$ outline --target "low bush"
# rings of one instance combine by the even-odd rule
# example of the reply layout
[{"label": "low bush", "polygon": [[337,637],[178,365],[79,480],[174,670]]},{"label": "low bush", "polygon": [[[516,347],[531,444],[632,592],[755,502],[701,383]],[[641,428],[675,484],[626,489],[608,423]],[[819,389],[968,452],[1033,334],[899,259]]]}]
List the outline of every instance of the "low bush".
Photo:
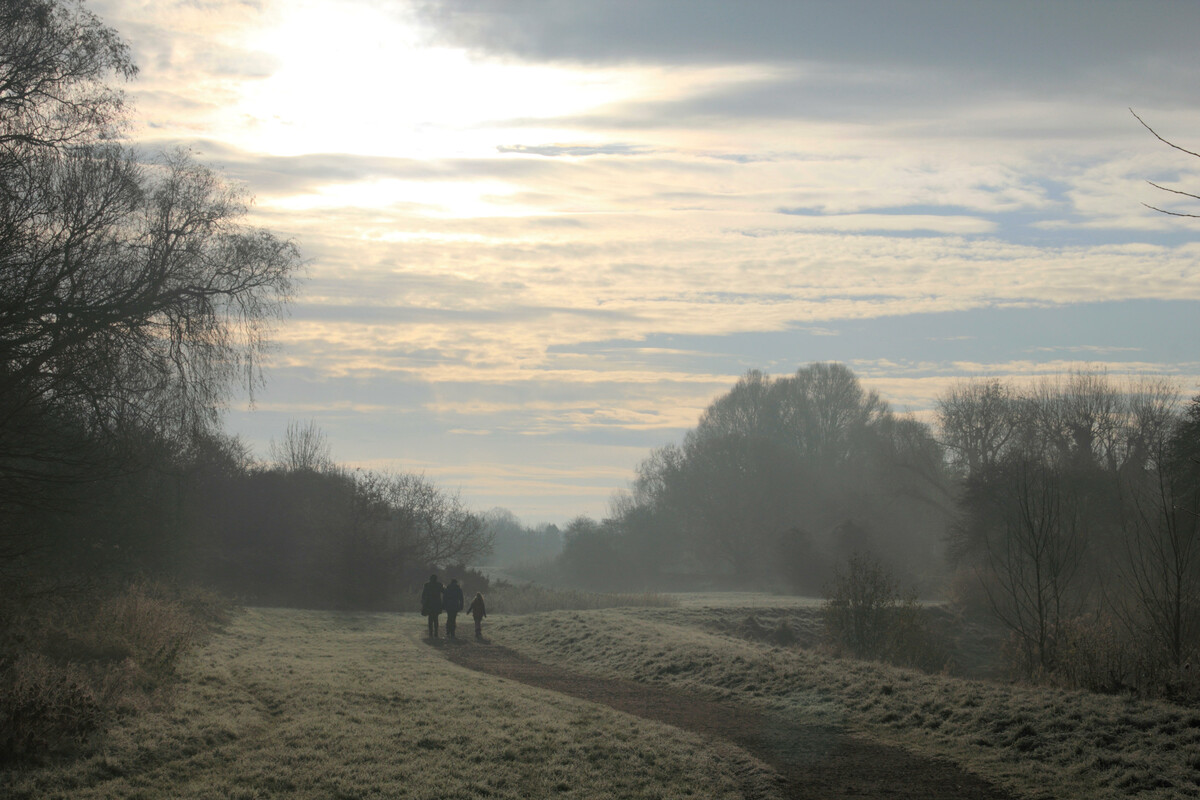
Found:
[{"label": "low bush", "polygon": [[855,553],[849,557],[844,567],[836,569],[834,579],[827,591],[823,612],[827,641],[837,653],[869,660],[881,660],[898,665],[933,671],[941,670],[948,660],[948,646],[926,621],[923,609],[914,596],[901,597],[896,579],[885,566],[871,556]]},{"label": "low bush", "polygon": [[[1142,671],[1142,655],[1130,640],[1107,619],[1093,618],[1080,618],[1066,621],[1058,630],[1055,669],[1051,677],[1057,682],[1069,688],[1078,688],[1100,693],[1115,693],[1133,689],[1137,674]],[[1015,664],[1016,669],[1026,669],[1027,665]],[[1014,654],[1019,648],[1012,648]]]},{"label": "low bush", "polygon": [[0,760],[5,762],[30,759],[46,754],[64,751],[80,743],[101,726],[104,714],[103,707],[89,674],[79,666],[57,664],[41,654],[24,654],[0,670]]},{"label": "low bush", "polygon": [[[1166,654],[1155,648],[1151,642],[1130,632],[1127,627],[1104,615],[1093,615],[1064,621],[1056,631],[1057,644],[1053,669],[1048,674],[1034,675],[1043,681],[1073,689],[1080,689],[1103,694],[1134,693],[1147,697],[1194,703],[1200,699],[1200,677],[1188,661],[1181,665],[1174,664]],[[1027,670],[1027,665],[1019,662],[1021,648],[1011,647],[1010,652],[1014,660],[1013,671]]]}]

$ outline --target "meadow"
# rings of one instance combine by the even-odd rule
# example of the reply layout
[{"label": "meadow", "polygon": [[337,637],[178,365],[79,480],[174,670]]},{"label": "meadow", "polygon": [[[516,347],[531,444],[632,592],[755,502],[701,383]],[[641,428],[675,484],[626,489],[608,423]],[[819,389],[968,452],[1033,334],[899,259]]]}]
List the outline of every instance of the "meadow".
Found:
[{"label": "meadow", "polygon": [[505,618],[496,623],[496,637],[524,654],[579,673],[624,677],[742,703],[788,719],[802,718],[933,758],[945,759],[1021,797],[1048,800],[1066,798],[1174,798],[1200,795],[1200,709],[1123,695],[1115,696],[990,680],[973,680],[830,656],[821,646],[780,646],[761,636],[785,619],[800,641],[812,642],[819,632],[819,609],[802,601],[762,602],[758,598],[740,609],[713,595],[701,599],[684,598],[677,609],[620,609]]},{"label": "meadow", "polygon": [[736,748],[710,746],[696,735],[550,692],[542,691],[454,666],[422,639],[424,620],[416,614],[363,614],[251,608],[238,615],[227,628],[180,666],[181,680],[160,707],[121,719],[86,759],[0,773],[0,795],[13,798],[314,798],[442,798],[615,797],[652,799],[774,797],[772,774]]},{"label": "meadow", "polygon": [[[254,608],[244,611],[180,666],[181,680],[159,706],[120,719],[88,757],[0,773],[0,795],[17,798],[493,797],[775,798],[780,790],[770,769],[737,748],[608,708],[458,667],[422,638],[423,621],[417,614],[362,614]],[[745,705],[777,718],[805,721],[957,764],[1018,796],[1028,798],[1173,798],[1200,793],[1200,710],[1167,703],[934,675],[832,656],[806,640],[818,629],[815,606],[756,596],[682,596],[658,606],[490,615],[484,625],[489,641],[578,674],[630,679]],[[749,616],[761,630],[787,619],[802,644],[779,645],[746,637]]]}]

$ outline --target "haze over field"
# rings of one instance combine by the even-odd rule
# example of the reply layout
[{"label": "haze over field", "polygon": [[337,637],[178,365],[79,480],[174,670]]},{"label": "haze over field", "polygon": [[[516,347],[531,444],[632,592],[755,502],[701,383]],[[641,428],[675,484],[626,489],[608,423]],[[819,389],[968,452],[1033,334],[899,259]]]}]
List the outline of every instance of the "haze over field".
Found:
[{"label": "haze over field", "polygon": [[255,220],[297,241],[308,263],[308,279],[276,337],[279,345],[253,412],[237,405],[226,422],[261,454],[292,418],[316,420],[342,463],[422,471],[479,509],[504,504],[530,523],[600,513],[652,447],[679,440],[709,402],[751,367],[783,375],[810,361],[841,360],[896,407],[924,414],[952,378],[980,374],[1021,378],[1086,364],[1112,373],[1173,375],[1190,395],[1199,382],[1200,259],[1195,222],[1154,213],[1141,205],[1174,203],[1145,180],[1194,191],[1200,186],[1200,161],[1160,144],[1128,113],[1131,106],[1161,134],[1193,150],[1200,142],[1194,41],[1200,9],[1177,3],[701,2],[359,2],[98,0],[88,5],[127,39],[142,72],[127,88],[136,103],[134,136],[147,151],[183,144],[256,194]]}]

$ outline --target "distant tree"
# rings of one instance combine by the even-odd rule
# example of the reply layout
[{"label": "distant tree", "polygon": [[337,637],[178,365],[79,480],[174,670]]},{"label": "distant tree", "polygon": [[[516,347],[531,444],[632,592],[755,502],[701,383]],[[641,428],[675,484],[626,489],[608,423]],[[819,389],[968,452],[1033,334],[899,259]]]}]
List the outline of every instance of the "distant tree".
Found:
[{"label": "distant tree", "polygon": [[[832,556],[833,528],[850,518],[879,533],[878,545],[897,564],[928,569],[940,526],[944,525],[953,500],[940,446],[922,422],[895,416],[877,393],[864,389],[852,371],[838,363],[813,363],[777,379],[755,370],[746,373],[729,391],[712,402],[681,444],[658,449],[640,465],[628,499],[613,510],[612,528],[631,539],[624,545],[649,577],[656,571],[675,580],[687,575],[732,585],[762,585],[776,582],[795,585]],[[811,565],[785,564],[780,558],[809,558]]]},{"label": "distant tree", "polygon": [[829,556],[816,547],[815,539],[810,532],[797,526],[783,532],[778,541],[777,550],[781,575],[790,589],[798,594],[816,595],[821,592],[830,573]]},{"label": "distant tree", "polygon": [[957,383],[937,399],[936,409],[938,426],[943,442],[954,463],[963,475],[977,474],[994,466],[1006,448],[1017,436],[1020,426],[1020,406],[1011,388],[998,379],[975,379]]},{"label": "distant tree", "polygon": [[585,516],[579,516],[569,522],[564,531],[564,549],[559,561],[562,577],[570,585],[592,591],[626,590],[632,588],[637,578],[637,571],[623,545],[622,540],[609,526]]},{"label": "distant tree", "polygon": [[282,470],[291,472],[304,471],[320,472],[331,468],[333,464],[330,452],[330,446],[326,435],[313,420],[303,423],[293,420],[288,423],[285,434],[278,443],[273,438],[269,445],[269,455],[275,466]]},{"label": "distant tree", "polygon": [[507,509],[496,507],[482,515],[485,527],[492,539],[492,552],[484,556],[491,565],[501,567],[527,567],[550,561],[562,552],[562,537],[556,525],[540,525],[532,528],[525,526],[517,516]]},{"label": "distant tree", "polygon": [[456,493],[446,492],[420,475],[404,473],[387,476],[381,491],[392,512],[393,523],[412,532],[412,538],[419,543],[419,555],[423,564],[442,566],[475,562],[491,550],[493,537],[481,517],[467,510]]}]

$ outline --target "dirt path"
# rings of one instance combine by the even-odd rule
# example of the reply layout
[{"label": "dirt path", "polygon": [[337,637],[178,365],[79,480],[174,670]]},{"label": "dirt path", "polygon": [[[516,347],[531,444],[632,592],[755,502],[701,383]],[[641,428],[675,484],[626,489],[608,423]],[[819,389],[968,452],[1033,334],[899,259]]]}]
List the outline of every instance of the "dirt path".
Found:
[{"label": "dirt path", "polygon": [[462,640],[453,643],[433,642],[450,661],[463,666],[541,688],[556,691],[735,744],[774,768],[781,776],[786,797],[808,800],[830,800],[837,798],[936,800],[1014,800],[1014,796],[958,768],[951,762],[919,757],[901,749],[878,744],[848,735],[839,729],[805,724],[741,708],[732,704],[629,681],[584,676],[525,658],[514,651],[500,645]]}]

